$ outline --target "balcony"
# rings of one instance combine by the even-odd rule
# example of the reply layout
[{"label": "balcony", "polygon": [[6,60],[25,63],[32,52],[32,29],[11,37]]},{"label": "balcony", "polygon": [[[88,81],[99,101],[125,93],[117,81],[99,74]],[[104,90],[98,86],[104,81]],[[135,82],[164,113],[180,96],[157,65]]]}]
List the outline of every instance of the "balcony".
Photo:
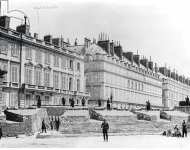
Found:
[{"label": "balcony", "polygon": [[38,85],[38,89],[42,89],[41,90],[45,89],[45,87],[41,85]]},{"label": "balcony", "polygon": [[53,89],[53,87],[46,87],[47,90],[52,91]]},{"label": "balcony", "polygon": [[19,84],[15,82],[12,82],[11,85],[11,87],[15,87],[18,88],[19,86]]}]

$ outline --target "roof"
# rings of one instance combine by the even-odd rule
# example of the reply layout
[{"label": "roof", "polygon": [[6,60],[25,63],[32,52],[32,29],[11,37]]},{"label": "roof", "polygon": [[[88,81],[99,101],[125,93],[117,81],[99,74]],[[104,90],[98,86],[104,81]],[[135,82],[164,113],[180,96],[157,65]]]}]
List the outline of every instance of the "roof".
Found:
[{"label": "roof", "polygon": [[70,46],[66,48],[69,50],[75,52],[79,54],[84,54],[85,47],[83,46],[85,45],[78,45],[74,46]]},{"label": "roof", "polygon": [[91,46],[86,49],[86,54],[89,54],[94,55],[98,53],[101,54],[107,54],[101,47],[96,44],[91,44],[93,45],[89,45]]}]

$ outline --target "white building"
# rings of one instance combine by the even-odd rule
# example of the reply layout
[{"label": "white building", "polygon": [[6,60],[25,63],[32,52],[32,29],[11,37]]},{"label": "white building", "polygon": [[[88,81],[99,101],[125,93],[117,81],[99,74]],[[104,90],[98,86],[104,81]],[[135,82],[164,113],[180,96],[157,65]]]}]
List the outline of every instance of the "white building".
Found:
[{"label": "white building", "polygon": [[5,25],[4,27],[1,23],[0,32],[0,66],[3,70],[7,70],[7,74],[5,76],[3,84],[3,105],[10,108],[12,107],[16,108],[21,107],[30,107],[37,104],[39,97],[42,105],[65,105],[70,105],[70,101],[72,98],[75,102],[75,105],[81,105],[81,99],[89,97],[85,90],[84,67],[84,56],[80,53],[72,49],[69,44],[63,41],[59,38],[53,38],[49,35],[44,37],[44,40],[39,40],[36,33],[34,37],[29,34],[28,26],[25,24],[18,27],[16,31],[10,29],[7,21],[8,17],[4,17]]},{"label": "white building", "polygon": [[87,48],[85,59],[85,69],[86,83],[86,87],[91,96],[89,100],[89,104],[98,105],[98,101],[101,101],[102,104],[105,105],[106,101],[112,97],[112,102],[115,107],[124,108],[128,107],[130,105],[145,105],[148,99],[152,105],[152,106],[161,107],[163,106],[162,99],[162,81],[160,77],[158,72],[158,68],[153,68],[153,62],[146,59],[145,58],[141,59],[139,55],[135,55],[131,52],[125,53],[122,52],[122,48],[120,45],[116,45],[108,40],[104,40],[100,39],[97,43],[90,44],[90,42],[87,38],[85,44]]}]

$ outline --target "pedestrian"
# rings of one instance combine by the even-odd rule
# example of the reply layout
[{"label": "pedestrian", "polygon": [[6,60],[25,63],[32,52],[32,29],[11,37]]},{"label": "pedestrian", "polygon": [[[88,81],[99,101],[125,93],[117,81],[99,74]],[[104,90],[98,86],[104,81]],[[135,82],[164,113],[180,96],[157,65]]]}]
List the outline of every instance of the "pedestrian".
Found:
[{"label": "pedestrian", "polygon": [[60,121],[58,116],[58,119],[56,121],[56,130],[59,131]]},{"label": "pedestrian", "polygon": [[2,128],[0,126],[0,140],[2,136],[3,135],[2,132]]},{"label": "pedestrian", "polygon": [[101,126],[103,134],[104,141],[108,141],[108,132],[109,126],[108,122],[104,119],[104,120]]},{"label": "pedestrian", "polygon": [[183,120],[182,127],[182,137],[184,137],[184,134],[186,138],[187,136],[187,126],[185,122],[185,120]]},{"label": "pedestrian", "polygon": [[50,120],[50,125],[52,131],[53,129],[53,117],[51,117]]},{"label": "pedestrian", "polygon": [[44,119],[43,118],[42,125],[42,133],[45,131],[46,134],[46,127]]},{"label": "pedestrian", "polygon": [[107,110],[110,110],[110,101],[108,97],[107,104]]}]

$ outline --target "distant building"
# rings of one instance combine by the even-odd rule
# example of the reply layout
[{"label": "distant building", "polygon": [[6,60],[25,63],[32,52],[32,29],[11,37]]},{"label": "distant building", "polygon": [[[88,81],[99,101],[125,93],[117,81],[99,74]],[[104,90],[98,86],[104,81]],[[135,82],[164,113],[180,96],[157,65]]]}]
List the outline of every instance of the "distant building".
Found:
[{"label": "distant building", "polygon": [[114,43],[108,39],[104,39],[100,38],[97,43],[90,44],[90,40],[86,39],[85,44],[87,48],[86,53],[85,64],[86,87],[91,96],[89,100],[89,104],[96,105],[101,102],[101,106],[105,106],[108,99],[113,102],[113,107],[123,108],[127,108],[132,105],[136,106],[139,105],[145,105],[147,100],[149,100],[152,106],[159,107],[163,107],[162,98],[162,80],[158,72],[158,68],[153,66],[153,62],[148,60],[144,58],[141,59],[139,55],[131,52],[123,52],[122,47],[119,43]]},{"label": "distant building", "polygon": [[112,103],[114,107],[123,108],[128,108],[132,105],[134,106],[145,105],[146,101],[150,101],[151,105],[154,107],[166,107],[171,109],[179,105],[179,101],[184,101],[187,96],[190,96],[190,81],[189,79],[179,75],[175,72],[171,72],[167,67],[159,67],[150,60],[146,59],[146,58],[132,52],[123,52],[122,46],[117,42],[110,41],[104,34],[100,34],[99,39],[97,43],[86,38],[84,44],[86,48],[85,55],[85,65],[86,87],[91,96],[89,100],[89,104],[93,105],[106,106],[108,98]]},{"label": "distant building", "polygon": [[70,101],[73,100],[75,105],[81,105],[81,100],[83,99],[87,100],[88,94],[86,93],[84,80],[84,57],[82,54],[75,51],[68,47],[71,45],[60,38],[54,38],[50,35],[44,36],[44,40],[38,39],[38,35],[34,33],[34,37],[31,36],[28,25],[24,24],[17,27],[16,31],[9,28],[10,18],[6,16],[0,16],[0,65],[1,69],[7,70],[3,83],[3,105],[10,108],[25,108],[35,106],[37,105],[38,100],[40,100],[42,106],[49,105],[70,105]]},{"label": "distant building", "polygon": [[171,108],[174,108],[175,106],[179,106],[179,101],[185,101],[185,99],[187,96],[190,97],[190,81],[189,79],[184,77],[185,76],[177,75],[179,74],[173,71],[172,73],[167,67],[161,67],[159,68],[161,75],[162,73],[162,84],[163,84],[162,88],[163,92],[162,91],[163,97],[163,102],[164,106]]}]

